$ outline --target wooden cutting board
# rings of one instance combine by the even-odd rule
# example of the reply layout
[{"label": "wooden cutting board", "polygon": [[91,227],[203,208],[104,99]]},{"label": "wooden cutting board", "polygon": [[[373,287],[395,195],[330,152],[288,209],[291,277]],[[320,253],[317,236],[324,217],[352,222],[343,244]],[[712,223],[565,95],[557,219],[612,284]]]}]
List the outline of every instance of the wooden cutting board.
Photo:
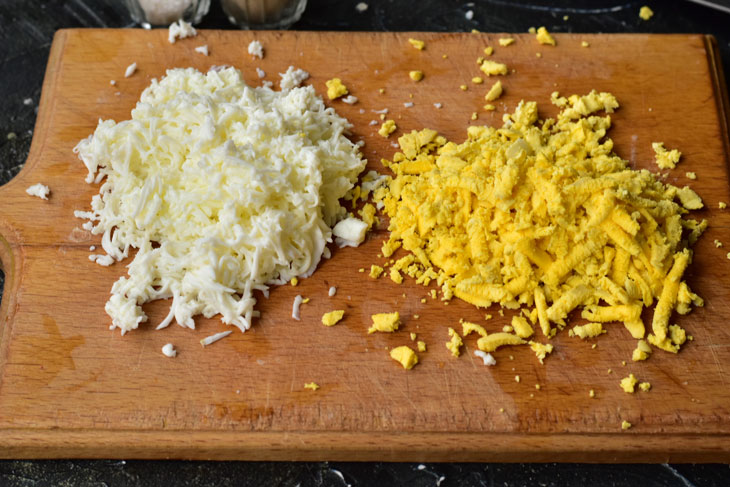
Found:
[{"label": "wooden cutting board", "polygon": [[[558,47],[540,46],[532,35],[517,35],[513,46],[498,47],[498,34],[233,32],[207,31],[170,45],[163,30],[66,30],[57,32],[51,51],[32,148],[22,173],[0,190],[0,254],[6,275],[0,327],[0,456],[315,460],[689,462],[730,460],[730,260],[712,241],[718,239],[730,247],[730,210],[719,211],[718,201],[730,202],[726,90],[713,39],[700,35],[557,35]],[[203,350],[198,340],[227,328],[216,319],[198,319],[196,331],[175,326],[157,332],[152,327],[168,312],[166,301],[146,306],[151,322],[126,336],[111,330],[104,308],[112,283],[126,272],[123,262],[105,269],[88,261],[89,247],[100,241],[81,228],[72,211],[86,208],[99,186],[84,183],[86,171],[71,149],[94,130],[99,118],[125,120],[147,84],[170,68],[192,66],[202,70],[224,64],[239,67],[248,83],[258,84],[257,66],[274,82],[290,64],[307,70],[315,90],[324,95],[324,80],[339,76],[360,100],[356,105],[327,102],[354,123],[353,138],[363,141],[369,169],[382,170],[380,158],[393,156],[392,143],[402,131],[430,127],[459,142],[470,124],[501,124],[501,115],[523,99],[538,101],[542,116],[555,116],[549,93],[586,93],[592,89],[613,92],[621,102],[611,132],[616,152],[637,167],[655,170],[651,142],[662,141],[685,154],[666,181],[695,188],[707,205],[695,216],[708,219],[710,227],[695,247],[696,256],[686,278],[707,305],[675,320],[695,338],[677,356],[658,351],[644,363],[629,360],[636,341],[618,324],[598,340],[579,341],[562,333],[551,341],[557,350],[541,366],[527,347],[496,351],[497,366],[486,368],[474,354],[475,338],[468,336],[461,358],[453,358],[445,347],[448,326],[457,326],[460,318],[476,321],[495,332],[510,321],[511,312],[485,323],[484,312],[455,299],[447,307],[409,280],[399,286],[384,277],[376,281],[357,271],[374,263],[387,233],[384,221],[360,248],[338,250],[298,287],[278,287],[257,305],[263,315],[246,334],[238,332]],[[512,71],[502,79],[506,91],[492,114],[481,110],[488,85],[474,86],[469,80],[479,74],[475,61],[487,45],[496,47],[493,59],[507,63]],[[410,343],[411,331],[429,344],[417,367],[407,372],[387,356],[391,347]],[[372,313],[398,310],[405,317],[401,332],[366,335]],[[387,107],[400,129],[387,141],[376,134],[377,111]],[[649,393],[625,394],[618,381],[631,372],[654,385]],[[346,308],[346,320],[331,329],[319,324],[322,312]],[[40,181],[53,191],[48,202],[25,195],[25,188]],[[312,300],[302,307],[302,322],[291,319],[291,302],[298,293]],[[253,59],[245,50],[254,37],[264,44],[264,60]],[[418,52],[406,42],[412,35],[426,41],[427,49]],[[426,78],[416,85],[407,76],[410,69],[423,69]],[[159,350],[170,341],[180,354],[169,360]],[[125,67],[136,61],[138,72],[125,80]],[[210,57],[193,52],[194,46],[209,45]],[[322,386],[316,393],[302,387],[312,380]],[[698,173],[696,182],[685,178],[687,170]],[[327,296],[330,285],[339,289],[333,298]],[[622,419],[635,426],[622,432]]]}]

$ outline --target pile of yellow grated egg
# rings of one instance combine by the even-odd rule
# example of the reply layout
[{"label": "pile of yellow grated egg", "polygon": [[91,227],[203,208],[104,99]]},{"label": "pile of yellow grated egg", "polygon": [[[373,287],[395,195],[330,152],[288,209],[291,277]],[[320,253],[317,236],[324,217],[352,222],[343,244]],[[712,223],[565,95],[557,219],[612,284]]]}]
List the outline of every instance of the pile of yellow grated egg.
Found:
[{"label": "pile of yellow grated egg", "polygon": [[[539,120],[536,102],[521,102],[513,114],[504,114],[502,128],[469,126],[467,140],[460,144],[448,141],[434,130],[414,131],[399,138],[400,152],[382,163],[394,173],[387,186],[377,190],[374,196],[390,219],[390,238],[383,244],[382,255],[390,259],[400,246],[410,253],[390,262],[389,277],[400,284],[404,273],[424,285],[436,280],[446,302],[454,296],[482,308],[497,304],[510,309],[522,309],[527,319],[520,327],[520,333],[497,333],[481,337],[478,348],[490,352],[502,345],[525,345],[537,326],[548,339],[567,325],[566,319],[573,310],[581,308],[581,317],[590,322],[587,328],[574,330],[577,336],[603,332],[601,323],[622,322],[638,343],[634,361],[648,358],[648,344],[676,354],[688,335],[678,326],[668,324],[673,311],[683,314],[704,303],[681,278],[692,259],[691,247],[707,226],[707,222],[686,218],[688,210],[702,208],[702,201],[693,190],[661,183],[649,170],[632,170],[628,162],[613,153],[613,141],[606,136],[617,101],[613,94],[592,92],[587,95],[563,97],[554,92],[550,100],[562,109],[556,119]],[[643,309],[656,305],[648,337],[641,316]],[[528,342],[544,356],[552,350],[536,342]]]}]

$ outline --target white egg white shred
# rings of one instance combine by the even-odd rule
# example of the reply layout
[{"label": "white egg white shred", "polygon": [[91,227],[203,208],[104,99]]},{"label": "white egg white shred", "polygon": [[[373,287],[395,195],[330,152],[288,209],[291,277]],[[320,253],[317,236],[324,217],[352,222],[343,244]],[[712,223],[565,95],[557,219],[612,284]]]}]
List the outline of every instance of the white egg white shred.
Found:
[{"label": "white egg white shred", "polygon": [[268,285],[288,283],[294,276],[311,276],[332,239],[332,226],[347,215],[339,201],[354,185],[366,162],[355,145],[344,135],[351,125],[325,105],[310,85],[281,92],[247,86],[236,69],[228,68],[204,74],[190,68],[169,70],[163,79],[151,81],[126,122],[100,121],[94,133],[74,148],[88,170],[87,183],[102,183],[98,194],[91,199],[91,211],[75,211],[93,235],[101,235],[101,245],[107,256],[93,258],[99,264],[126,259],[133,248],[139,249],[128,266],[128,275],[115,282],[105,308],[115,327],[126,333],[148,320],[141,305],[154,300],[172,298],[170,312],[158,328],[166,327],[173,319],[182,327],[195,328],[194,316],[201,314],[208,318],[220,313],[222,322],[246,331],[256,315],[254,290],[268,294]]}]

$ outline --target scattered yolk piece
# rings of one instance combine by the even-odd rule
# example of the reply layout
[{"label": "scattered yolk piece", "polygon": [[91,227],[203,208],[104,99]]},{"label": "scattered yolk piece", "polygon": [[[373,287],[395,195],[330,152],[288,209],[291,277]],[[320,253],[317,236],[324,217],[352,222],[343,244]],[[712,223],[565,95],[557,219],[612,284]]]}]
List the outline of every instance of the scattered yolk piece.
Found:
[{"label": "scattered yolk piece", "polygon": [[655,142],[651,144],[655,153],[655,157],[657,165],[660,169],[671,169],[675,168],[682,154],[677,149],[667,150],[662,142]]},{"label": "scattered yolk piece", "polygon": [[474,121],[478,119],[478,115],[477,112],[473,112],[470,118],[471,118],[472,121]]},{"label": "scattered yolk piece", "polygon": [[477,324],[465,321],[462,321],[462,335],[467,336],[473,332],[477,333],[482,337],[488,336],[485,328]]},{"label": "scattered yolk piece", "polygon": [[409,72],[409,76],[413,81],[417,82],[421,81],[424,77],[424,75],[422,71],[418,70],[413,70]]},{"label": "scattered yolk piece", "polygon": [[379,94],[383,94],[385,93],[385,89],[383,88],[381,88],[378,90]]},{"label": "scattered yolk piece", "polygon": [[425,46],[425,42],[424,41],[412,38],[409,38],[408,41],[415,49],[420,50],[424,50]]},{"label": "scattered yolk piece", "polygon": [[495,106],[491,104],[486,104],[488,105],[484,105],[484,109],[487,111],[492,111],[496,110],[496,108]]},{"label": "scattered yolk piece", "polygon": [[387,138],[397,129],[397,127],[393,119],[389,119],[382,124],[378,132],[382,137]]},{"label": "scattered yolk piece", "polygon": [[590,389],[589,392],[589,397],[591,398],[595,398],[596,395],[594,390],[592,389]]},{"label": "scattered yolk piece", "polygon": [[507,66],[504,64],[489,60],[484,60],[480,65],[480,70],[488,76],[499,75],[506,75],[508,71]]},{"label": "scattered yolk piece", "polygon": [[515,382],[520,383],[521,379],[519,375],[516,375],[515,378]]},{"label": "scattered yolk piece", "polygon": [[477,345],[479,349],[485,352],[494,352],[499,346],[520,345],[527,343],[522,339],[515,335],[501,332],[503,333],[493,333],[478,339]]},{"label": "scattered yolk piece", "polygon": [[542,53],[540,52],[536,52],[535,54],[537,58],[541,58],[542,57]]},{"label": "scattered yolk piece", "polygon": [[639,385],[639,389],[644,392],[648,392],[651,388],[651,384],[648,382],[641,382]]},{"label": "scattered yolk piece", "polygon": [[717,248],[721,248],[723,246],[722,242],[716,239],[714,240],[714,244]]},{"label": "scattered yolk piece", "polygon": [[463,84],[458,87],[463,91],[467,91],[468,87],[467,85]]},{"label": "scattered yolk piece", "polygon": [[310,302],[310,298],[303,298],[302,300],[302,304],[306,304]]},{"label": "scattered yolk piece", "polygon": [[620,383],[620,387],[627,393],[634,393],[636,385],[638,381],[634,375],[635,374],[630,374],[629,376],[622,379]]},{"label": "scattered yolk piece", "polygon": [[652,352],[652,350],[645,340],[640,340],[637,342],[637,346],[634,350],[632,354],[632,361],[642,361],[647,359]]},{"label": "scattered yolk piece", "polygon": [[485,55],[490,56],[492,55],[494,51],[493,47],[489,46],[486,46],[483,51]]},{"label": "scattered yolk piece", "polygon": [[573,327],[569,332],[569,336],[573,337],[577,336],[582,339],[597,337],[601,334],[606,333],[606,329],[603,329],[602,323],[586,323],[588,324]]},{"label": "scattered yolk piece", "polygon": [[373,264],[371,267],[370,271],[369,276],[376,279],[383,273],[384,269],[381,267],[377,265]]},{"label": "scattered yolk piece", "polygon": [[516,335],[522,338],[528,338],[533,335],[534,331],[533,329],[524,317],[516,315],[512,317],[511,323]]},{"label": "scattered yolk piece", "polygon": [[555,46],[556,42],[555,40],[544,26],[537,28],[536,38],[539,43],[545,45],[550,45]]},{"label": "scattered yolk piece", "polygon": [[368,330],[368,334],[376,332],[393,332],[397,330],[400,324],[399,312],[394,312],[392,313],[385,313],[375,314],[371,316],[373,324]]},{"label": "scattered yolk piece", "polygon": [[309,382],[311,383],[306,383],[304,386],[305,389],[310,389],[313,391],[315,391],[320,388],[320,386],[314,382]]},{"label": "scattered yolk piece", "polygon": [[425,352],[426,350],[426,343],[423,341],[418,341],[417,343],[417,347],[419,352]]},{"label": "scattered yolk piece", "polygon": [[633,425],[629,422],[625,420],[623,420],[621,424],[621,429],[623,430],[627,430],[631,428],[632,426]]},{"label": "scattered yolk piece", "polygon": [[297,286],[298,282],[299,282],[297,277],[293,277],[290,282],[291,286]]},{"label": "scattered yolk piece", "polygon": [[697,176],[695,172],[686,172],[686,177],[692,180],[696,180],[697,178]]},{"label": "scattered yolk piece", "polygon": [[724,202],[720,201],[718,204],[719,209],[723,209],[727,208],[727,204]]},{"label": "scattered yolk piece", "polygon": [[500,38],[498,41],[500,46],[505,47],[506,47],[514,43],[516,39],[512,38]]},{"label": "scattered yolk piece", "polygon": [[503,325],[502,331],[506,333],[511,333],[515,330],[514,329],[511,325],[505,325],[504,327]]},{"label": "scattered yolk piece", "polygon": [[485,101],[494,101],[502,95],[503,91],[501,80],[494,83],[485,96]]},{"label": "scattered yolk piece", "polygon": [[482,84],[483,82],[483,78],[479,77],[473,77],[472,79],[472,83],[477,84]]},{"label": "scattered yolk piece", "polygon": [[334,310],[324,314],[322,317],[322,323],[326,326],[333,326],[337,323],[343,318],[345,310]]},{"label": "scattered yolk piece", "polygon": [[639,16],[642,20],[647,21],[654,15],[654,13],[650,7],[646,6],[642,6],[639,12]]},{"label": "scattered yolk piece", "polygon": [[582,47],[586,48],[590,46],[589,42],[585,41],[582,41],[581,43],[581,47]]},{"label": "scattered yolk piece", "polygon": [[535,353],[540,363],[543,364],[545,357],[553,351],[553,345],[549,344],[544,344],[537,342],[529,341],[530,347]]},{"label": "scattered yolk piece", "polygon": [[330,101],[348,94],[349,92],[346,87],[339,78],[334,78],[329,80],[325,82],[327,89],[327,95]]},{"label": "scattered yolk piece", "polygon": [[406,346],[400,346],[395,348],[390,351],[390,357],[394,360],[398,362],[402,365],[404,369],[409,370],[413,368],[418,362],[418,356],[410,347]]},{"label": "scattered yolk piece", "polygon": [[413,332],[411,332],[410,335],[410,339],[413,341],[415,341],[417,337],[417,334]]},{"label": "scattered yolk piece", "polygon": [[453,328],[449,327],[448,330],[449,336],[451,337],[450,341],[446,342],[446,348],[449,349],[454,357],[459,357],[460,353],[460,347],[464,344],[461,338],[458,334]]},{"label": "scattered yolk piece", "polygon": [[541,390],[541,388],[540,384],[535,384],[536,391],[537,390]]}]

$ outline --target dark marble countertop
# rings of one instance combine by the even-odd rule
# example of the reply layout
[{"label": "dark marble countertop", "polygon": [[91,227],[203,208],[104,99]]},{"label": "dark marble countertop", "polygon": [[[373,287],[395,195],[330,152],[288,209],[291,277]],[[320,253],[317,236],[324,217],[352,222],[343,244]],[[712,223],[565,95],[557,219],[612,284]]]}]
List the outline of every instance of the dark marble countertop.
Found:
[{"label": "dark marble countertop", "polygon": [[[183,485],[200,486],[297,486],[379,486],[383,485],[426,486],[543,486],[576,485],[604,486],[625,485],[690,487],[730,485],[730,465],[639,464],[635,465],[563,464],[448,464],[314,462],[227,462],[88,460],[23,461],[0,460],[0,486],[68,485],[73,486]],[[368,9],[361,13],[356,10],[357,0],[310,0],[303,17],[293,28],[304,30],[400,31],[447,31],[526,32],[529,27],[544,25],[552,32],[588,32],[707,33],[717,38],[727,76],[730,65],[730,14],[688,1],[635,1],[607,0],[554,2],[542,0],[524,1],[491,0],[470,2],[449,0],[370,0]],[[0,185],[9,181],[24,164],[31,142],[46,63],[53,35],[57,29],[76,27],[129,27],[134,26],[121,0],[0,0]],[[213,0],[211,9],[199,28],[232,29],[217,0]],[[648,22],[638,17],[639,8],[647,3],[656,13]]]}]

